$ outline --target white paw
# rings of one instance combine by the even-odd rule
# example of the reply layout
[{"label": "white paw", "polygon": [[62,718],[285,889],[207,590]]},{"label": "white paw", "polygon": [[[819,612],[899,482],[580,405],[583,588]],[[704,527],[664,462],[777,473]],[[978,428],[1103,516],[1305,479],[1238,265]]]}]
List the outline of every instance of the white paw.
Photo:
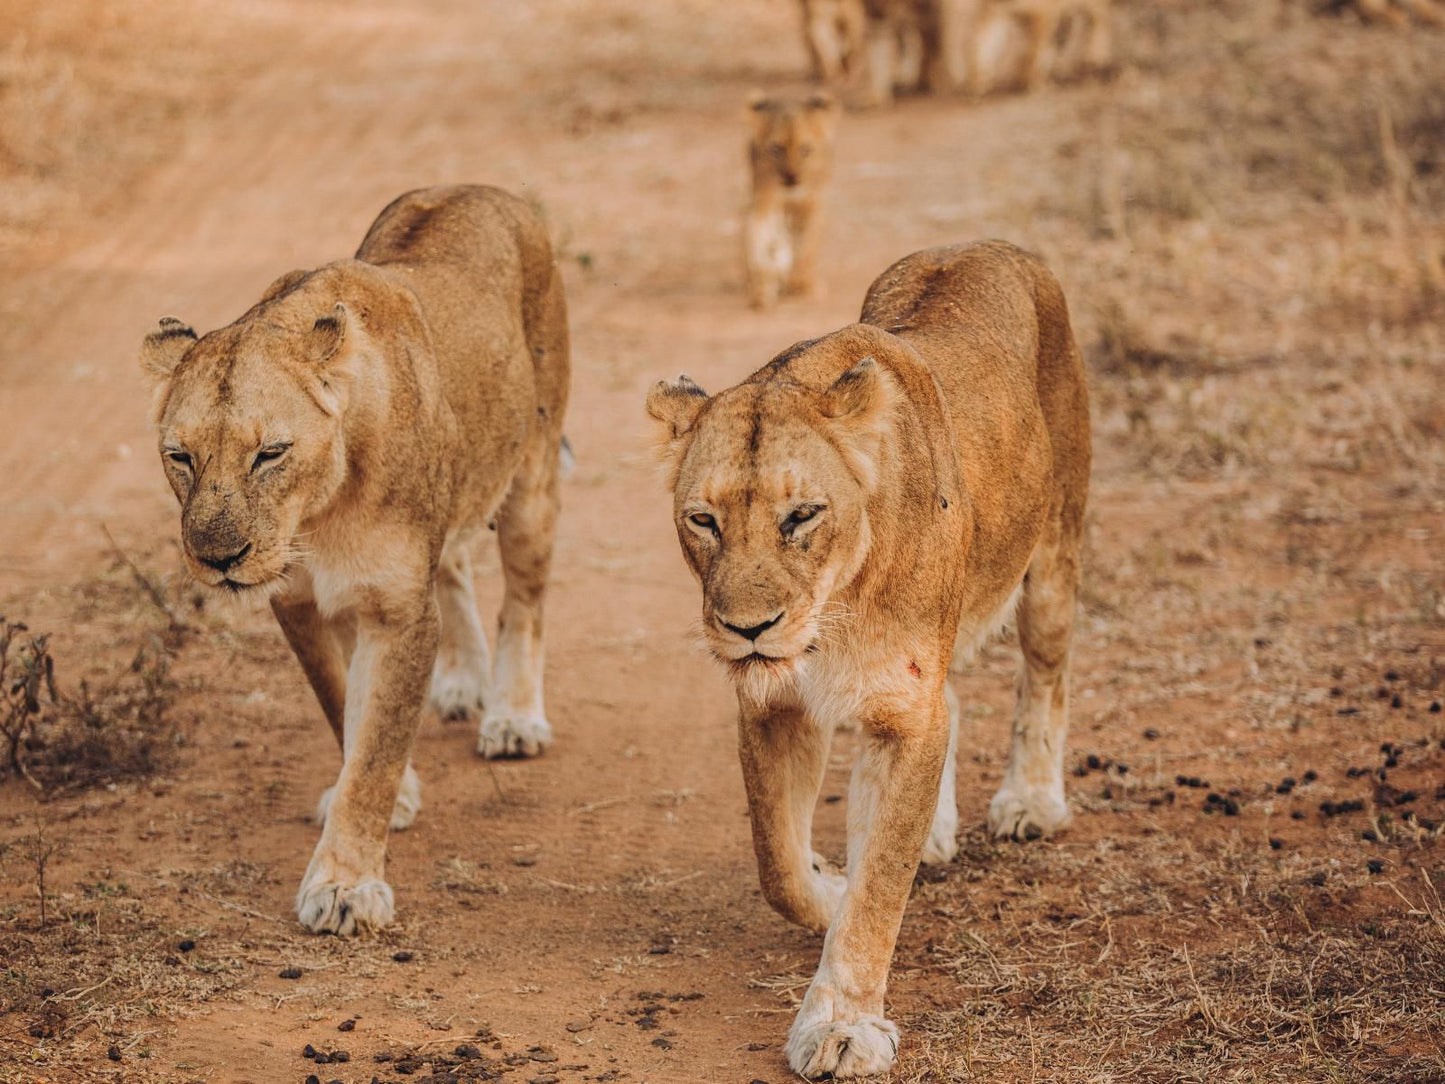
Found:
[{"label": "white paw", "polygon": [[1051,786],[1029,786],[1006,780],[989,805],[988,826],[994,838],[1009,838],[1019,841],[1037,839],[1051,834],[1069,822],[1070,814],[1061,783]]},{"label": "white paw", "polygon": [[484,681],[480,680],[470,671],[460,668],[448,668],[444,670],[439,662],[432,675],[429,697],[432,705],[440,717],[445,720],[466,720],[480,718],[483,712],[487,691]]},{"label": "white paw", "polygon": [[486,758],[515,757],[529,757],[539,755],[552,741],[551,726],[543,716],[519,713],[488,712],[481,722],[477,752]]},{"label": "white paw", "polygon": [[[405,770],[394,805],[389,825],[391,830],[398,831],[408,828],[413,824],[421,808],[421,787],[418,775],[409,763]],[[325,790],[319,799],[316,814],[317,823],[321,825],[325,824],[336,789],[334,785]]]},{"label": "white paw", "polygon": [[394,919],[394,897],[391,887],[379,878],[365,878],[352,885],[330,880],[313,880],[309,872],[297,893],[296,904],[297,916],[302,925],[314,932],[348,936],[388,926]]},{"label": "white paw", "polygon": [[953,860],[958,851],[958,813],[956,804],[950,797],[949,801],[940,801],[921,855],[922,862],[930,864],[945,864]]},{"label": "white paw", "polygon": [[889,1071],[897,1053],[899,1035],[896,1025],[884,1018],[865,1014],[850,1020],[805,1021],[806,1006],[790,1030],[785,1050],[791,1070],[808,1079],[863,1077]]}]

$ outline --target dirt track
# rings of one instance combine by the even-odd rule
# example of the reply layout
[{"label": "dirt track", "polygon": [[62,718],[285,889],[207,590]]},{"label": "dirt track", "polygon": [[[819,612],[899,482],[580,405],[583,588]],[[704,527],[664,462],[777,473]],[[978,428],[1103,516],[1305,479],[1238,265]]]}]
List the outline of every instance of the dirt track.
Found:
[{"label": "dirt track", "polygon": [[[0,350],[0,609],[49,631],[72,677],[114,661],[147,614],[109,550],[101,524],[141,566],[175,575],[175,507],[156,464],[134,346],[163,313],[209,328],[234,318],[277,274],[349,253],[382,205],[408,187],[463,179],[502,184],[542,206],[564,258],[573,328],[575,382],[568,429],[581,463],[568,487],[549,609],[549,709],[558,745],[539,761],[483,765],[467,729],[426,719],[415,756],[427,804],[416,826],[390,845],[400,923],[371,942],[306,937],[292,921],[291,898],[316,834],[307,819],[339,758],[306,686],[265,614],[207,610],[179,666],[189,742],[170,776],[47,805],[67,848],[51,873],[63,912],[93,914],[94,940],[72,950],[25,934],[34,903],[23,865],[7,864],[3,914],[13,936],[45,949],[7,993],[0,1026],[0,1080],[371,1080],[377,1050],[447,1049],[490,1027],[510,1054],[544,1043],[558,1054],[506,1079],[784,1081],[781,1041],[819,944],[771,914],[757,891],[725,682],[692,645],[695,600],[646,446],[640,399],[649,381],[684,369],[711,390],[735,381],[788,344],[852,320],[870,278],[900,254],[941,241],[1001,235],[1043,251],[1069,290],[1086,343],[1108,334],[1103,278],[1126,299],[1148,295],[1164,342],[1187,328],[1223,357],[1294,356],[1313,334],[1332,338],[1329,367],[1409,353],[1422,367],[1372,383],[1414,457],[1339,423],[1368,467],[1347,477],[1303,466],[1316,447],[1257,451],[1295,415],[1253,415],[1237,458],[1189,469],[1196,434],[1141,435],[1124,381],[1100,389],[1091,577],[1076,668],[1075,748],[1131,763],[1134,776],[1072,778],[1079,816],[1064,840],[1028,852],[990,847],[971,827],[963,856],[941,883],[923,885],[905,924],[890,1006],[906,1030],[899,1079],[1074,1079],[1076,1037],[1094,1035],[1092,1066],[1148,1064],[1137,1032],[1113,1047],[1106,1019],[1048,1038],[1050,1000],[1022,979],[1032,1001],[1009,1017],[1003,976],[964,981],[957,946],[1016,907],[1028,923],[1064,921],[1104,987],[1181,931],[1197,952],[1247,950],[1223,889],[1241,872],[1295,886],[1320,868],[1343,880],[1329,900],[1301,904],[1315,926],[1411,922],[1390,889],[1365,874],[1359,822],[1318,821],[1317,799],[1352,794],[1342,768],[1375,761],[1380,740],[1438,739],[1442,655],[1440,433],[1421,428],[1445,353],[1427,318],[1367,320],[1291,304],[1280,265],[1317,241],[1333,212],[1307,210],[1266,239],[1182,225],[1166,246],[1200,261],[1163,284],[1128,269],[1132,242],[1070,221],[1075,167],[1085,173],[1111,87],[1064,88],[980,105],[922,101],[844,120],[826,261],[827,298],[758,316],[742,307],[736,231],[744,184],[741,101],[750,85],[785,86],[804,66],[792,4],[745,0],[725,5],[574,0],[536,5],[260,5],[244,20],[227,100],[131,189],[7,254]],[[1006,749],[1012,654],[999,648],[959,688],[970,715],[959,784],[964,825],[980,824]],[[69,991],[75,967],[113,976],[116,996],[77,994],[71,1028],[51,1045],[24,1037],[39,985]],[[1225,387],[1196,381],[1184,398],[1229,423],[1237,404],[1275,396],[1280,370],[1243,366]],[[1214,778],[1252,797],[1239,821],[1203,817],[1189,788],[1163,802],[1176,773]],[[1440,858],[1431,832],[1387,854],[1389,873],[1413,900]],[[1200,886],[1110,911],[1120,872],[1142,884],[1165,865],[1187,886],[1196,852]],[[847,741],[823,790],[822,849],[840,850]],[[1232,1041],[1184,991],[1160,1034]],[[1291,798],[1259,798],[1278,777],[1310,767],[1327,779],[1288,821]],[[1438,743],[1413,750],[1395,782],[1433,792],[1442,767]],[[0,821],[15,838],[31,823],[33,801],[15,781],[0,785]],[[1441,1026],[1437,1001],[1423,1028],[1369,1056],[1440,1058],[1422,1038]],[[1326,373],[1300,379],[1311,404],[1352,406]],[[315,1070],[297,1054],[305,1043],[351,1051],[353,1062]],[[1393,714],[1373,692],[1387,667],[1401,671],[1405,705]],[[937,1021],[979,999],[994,1007],[947,1035]],[[1139,443],[1156,439],[1172,470],[1150,471]],[[1325,690],[1334,684],[1364,715],[1337,716]],[[480,575],[484,613],[495,610],[496,575]],[[1338,1065],[1365,1056],[1342,1039]],[[1008,968],[1047,967],[1027,951]],[[132,932],[107,943],[104,922]],[[1180,399],[1150,403],[1169,419]],[[1438,217],[1415,227],[1439,239]]]}]

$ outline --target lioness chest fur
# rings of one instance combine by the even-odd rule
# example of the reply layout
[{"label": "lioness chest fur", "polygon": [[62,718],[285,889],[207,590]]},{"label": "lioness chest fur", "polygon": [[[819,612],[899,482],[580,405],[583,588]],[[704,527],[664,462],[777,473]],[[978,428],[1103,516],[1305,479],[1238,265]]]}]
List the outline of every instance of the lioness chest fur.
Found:
[{"label": "lioness chest fur", "polygon": [[[1008,767],[988,813],[994,834],[1022,839],[1049,833],[1067,821],[1062,761],[1067,719],[1067,668],[1090,458],[1087,394],[1082,365],[1059,284],[1035,258],[1005,243],[990,243],[922,251],[895,264],[872,284],[859,323],[785,351],[738,386],[711,397],[686,378],[656,386],[647,399],[671,472],[675,519],[685,558],[702,586],[704,639],[733,677],[739,704],[739,745],[762,887],[773,907],[799,923],[827,932],[821,963],[790,1032],[786,1050],[792,1069],[809,1077],[866,1075],[887,1070],[896,1052],[897,1028],[882,1016],[888,966],[917,862],[949,860],[956,852],[954,782],[958,706],[946,679],[952,658],[965,656],[1016,612],[1024,665]],[[810,848],[811,819],[834,726],[848,720],[862,727],[861,749],[849,790],[847,877],[832,871]]]},{"label": "lioness chest fur", "polygon": [[[153,379],[162,463],[180,504],[183,551],[195,578],[219,591],[267,597],[344,752],[340,776],[320,801],[324,829],[296,897],[299,920],[313,930],[346,933],[391,922],[395,905],[383,873],[387,830],[409,826],[420,805],[419,785],[408,758],[428,686],[439,711],[478,716],[483,755],[536,754],[551,738],[542,695],[542,611],[558,505],[557,469],[570,372],[563,289],[544,228],[525,203],[495,188],[460,186],[409,192],[381,212],[354,258],[283,276],[237,321],[202,337],[172,318],[144,342],[141,360]],[[497,529],[506,583],[494,671],[473,595],[467,540],[490,525]]]}]

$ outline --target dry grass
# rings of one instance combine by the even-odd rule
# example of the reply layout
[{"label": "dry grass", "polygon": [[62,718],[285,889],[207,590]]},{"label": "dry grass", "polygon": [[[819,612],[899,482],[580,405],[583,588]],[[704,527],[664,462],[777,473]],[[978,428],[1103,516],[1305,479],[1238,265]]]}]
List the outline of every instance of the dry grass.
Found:
[{"label": "dry grass", "polygon": [[[964,866],[972,872],[920,888],[914,905],[951,916],[953,932],[901,951],[896,974],[924,987],[939,1006],[899,1021],[917,1038],[893,1079],[903,1082],[1029,1079],[1056,1081],[1428,1081],[1443,1073],[1439,980],[1445,952],[1440,901],[1420,852],[1386,876],[1372,875],[1362,861],[1320,861],[1235,837],[1195,844],[1163,833],[1083,847],[996,848],[978,836],[969,841]],[[977,899],[1003,899],[985,910]]]}]

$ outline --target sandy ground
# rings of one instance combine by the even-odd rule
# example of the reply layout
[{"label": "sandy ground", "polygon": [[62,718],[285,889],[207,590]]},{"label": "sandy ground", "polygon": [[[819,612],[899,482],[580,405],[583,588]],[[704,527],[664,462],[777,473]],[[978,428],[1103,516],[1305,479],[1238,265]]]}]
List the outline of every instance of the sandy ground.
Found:
[{"label": "sandy ground", "polygon": [[[1312,19],[1287,4],[1257,15],[1131,11],[1120,79],[979,104],[917,100],[843,121],[822,297],[757,316],[743,306],[738,252],[746,89],[794,85],[805,64],[791,3],[292,3],[247,6],[61,5],[78,27],[109,18],[77,63],[154,48],[189,92],[128,140],[145,142],[107,184],[102,154],[52,203],[33,177],[23,189],[39,210],[6,226],[0,296],[0,611],[49,632],[63,682],[122,664],[157,617],[108,542],[186,599],[134,349],[158,316],[175,313],[203,330],[231,320],[280,272],[348,254],[392,195],[454,179],[502,184],[542,207],[562,254],[575,338],[569,433],[581,463],[568,486],[549,608],[549,709],[558,744],[538,761],[483,764],[466,727],[426,719],[415,754],[427,806],[389,852],[399,923],[370,941],[307,937],[292,920],[291,898],[317,833],[308,818],[339,759],[310,693],[267,615],[203,604],[175,668],[185,745],[163,775],[37,802],[19,779],[0,783],[0,835],[11,842],[0,887],[0,1080],[388,1081],[399,1058],[478,1043],[510,1080],[785,1081],[781,1041],[820,944],[770,912],[756,886],[726,683],[693,645],[696,592],[679,557],[661,481],[648,456],[640,401],[649,382],[684,369],[710,389],[736,381],[785,346],[853,319],[868,281],[900,254],[939,242],[1000,235],[1043,251],[1065,283],[1096,369],[1097,454],[1087,579],[1076,659],[1074,827],[1047,845],[994,847],[978,831],[1006,752],[1013,648],[995,647],[959,685],[968,721],[960,770],[964,856],[920,883],[900,940],[889,1007],[906,1031],[896,1080],[1443,1080],[1439,820],[1445,643],[1441,448],[1440,217],[1427,174],[1392,187],[1391,165],[1273,183],[1268,160],[1235,186],[1232,135],[1201,112],[1158,154],[1139,134],[1169,129],[1211,83],[1172,84],[1181,35],[1218,32],[1209,49],[1232,51],[1282,25],[1330,85],[1330,61],[1424,69],[1444,58],[1437,41]],[[37,824],[62,846],[49,867],[50,924],[39,927],[33,871],[18,849]],[[841,851],[847,739],[823,788],[822,849]],[[1386,757],[1416,819],[1391,814],[1373,773]],[[1206,789],[1239,802],[1239,816],[1206,815]],[[317,1068],[299,1055],[306,1043],[351,1059]],[[496,605],[495,558],[478,575],[486,612]],[[1351,797],[1366,808],[1335,818],[1317,807]],[[1277,795],[1280,779],[1318,777]]]}]

